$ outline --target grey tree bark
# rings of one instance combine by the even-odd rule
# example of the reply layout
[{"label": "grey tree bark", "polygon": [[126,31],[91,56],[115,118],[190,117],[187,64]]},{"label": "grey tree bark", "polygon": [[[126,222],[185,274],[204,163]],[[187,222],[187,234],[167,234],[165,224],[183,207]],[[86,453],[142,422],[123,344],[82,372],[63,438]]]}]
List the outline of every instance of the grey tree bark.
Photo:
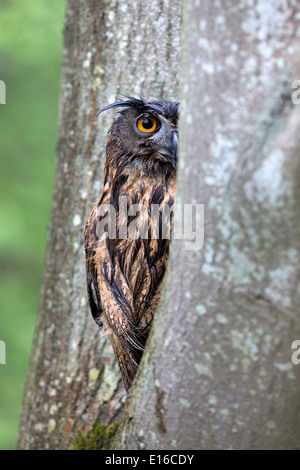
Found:
[{"label": "grey tree bark", "polygon": [[96,111],[120,97],[120,93],[141,94],[148,99],[174,99],[178,97],[179,39],[181,4],[179,0],[153,0],[151,4],[138,0],[123,2],[109,0],[67,0],[64,31],[65,41],[62,75],[58,143],[57,150],[58,155],[52,214],[49,226],[49,236],[37,323],[25,390],[17,449],[68,449],[77,431],[87,432],[95,421],[107,425],[113,421],[119,421],[125,396],[110,344],[101,339],[93,322],[87,304],[83,234],[84,224],[93,203],[101,194],[106,137],[113,115],[107,112],[96,120]]},{"label": "grey tree bark", "polygon": [[300,447],[300,366],[292,363],[292,342],[300,337],[299,307],[300,251],[300,106],[292,103],[292,81],[299,78],[300,52],[299,3],[294,1],[261,0],[247,2],[186,0],[183,15],[180,139],[177,208],[175,219],[179,220],[179,205],[185,203],[205,204],[205,243],[201,250],[186,250],[186,240],[174,240],[166,285],[137,379],[126,402],[124,418],[113,447],[124,449],[291,449]]}]

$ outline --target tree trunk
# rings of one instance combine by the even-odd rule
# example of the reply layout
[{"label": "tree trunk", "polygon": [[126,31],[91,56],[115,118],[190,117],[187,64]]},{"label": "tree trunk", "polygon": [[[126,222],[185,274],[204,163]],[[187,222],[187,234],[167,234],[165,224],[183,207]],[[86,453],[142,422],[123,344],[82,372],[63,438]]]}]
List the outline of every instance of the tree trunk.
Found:
[{"label": "tree trunk", "polygon": [[63,62],[58,143],[58,156],[52,215],[49,227],[49,237],[39,311],[24,397],[17,447],[21,449],[68,449],[78,429],[87,432],[95,421],[108,425],[111,421],[119,421],[125,396],[118,368],[114,360],[111,346],[99,336],[88,309],[85,279],[85,266],[83,236],[84,224],[94,201],[98,199],[101,193],[107,131],[112,121],[112,113],[105,113],[96,120],[96,113],[102,107],[114,101],[123,93],[142,95],[149,99],[175,99],[178,95],[179,35],[181,11],[180,1],[165,0],[148,3],[132,0],[128,2],[87,0],[83,2],[68,0],[65,23],[65,45]]},{"label": "tree trunk", "polygon": [[179,163],[176,220],[180,217],[179,205],[185,203],[199,203],[205,206],[205,241],[203,249],[187,250],[187,240],[174,240],[165,289],[138,375],[127,401],[123,421],[114,445],[118,449],[285,449],[300,448],[300,367],[291,362],[293,340],[300,339],[299,307],[300,251],[299,245],[300,227],[300,107],[292,103],[292,81],[299,77],[300,54],[298,18],[300,14],[295,2],[289,1],[261,0],[257,2],[210,2],[188,0],[184,6],[182,53],[182,83]]}]

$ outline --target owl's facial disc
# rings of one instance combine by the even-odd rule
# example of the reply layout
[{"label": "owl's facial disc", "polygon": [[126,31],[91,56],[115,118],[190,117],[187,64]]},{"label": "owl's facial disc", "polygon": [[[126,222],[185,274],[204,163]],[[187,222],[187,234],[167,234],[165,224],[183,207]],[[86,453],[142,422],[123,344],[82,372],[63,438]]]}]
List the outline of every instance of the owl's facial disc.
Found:
[{"label": "owl's facial disc", "polygon": [[136,120],[135,132],[145,140],[143,140],[147,146],[151,143],[151,147],[156,149],[162,157],[172,161],[177,158],[178,140],[178,135],[177,130],[171,128],[167,120],[163,118],[161,120],[155,115],[148,113],[142,113]]}]

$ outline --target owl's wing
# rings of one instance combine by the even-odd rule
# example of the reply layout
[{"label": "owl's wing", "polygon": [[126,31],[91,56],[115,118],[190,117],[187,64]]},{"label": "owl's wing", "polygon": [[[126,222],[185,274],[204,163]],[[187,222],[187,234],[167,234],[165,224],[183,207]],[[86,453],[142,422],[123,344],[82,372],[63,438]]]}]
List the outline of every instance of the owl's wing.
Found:
[{"label": "owl's wing", "polygon": [[95,249],[97,241],[95,212],[93,208],[85,227],[85,234],[84,232],[85,240],[86,264],[86,272],[87,286],[88,298],[91,311],[93,317],[96,322],[101,326],[101,317],[103,313],[103,309],[101,299],[99,288],[99,283],[97,269],[94,258],[95,258]]},{"label": "owl's wing", "polygon": [[127,281],[120,268],[119,262],[118,258],[114,256],[114,243],[106,237],[98,237],[97,230],[99,219],[97,212],[98,203],[94,207],[87,222],[85,229],[86,271],[89,302],[92,314],[95,320],[100,326],[104,325],[104,333],[107,334],[112,344],[121,372],[126,390],[129,388],[136,373],[141,355],[144,349],[143,345],[139,341],[135,333],[134,322],[134,313],[133,296]]}]

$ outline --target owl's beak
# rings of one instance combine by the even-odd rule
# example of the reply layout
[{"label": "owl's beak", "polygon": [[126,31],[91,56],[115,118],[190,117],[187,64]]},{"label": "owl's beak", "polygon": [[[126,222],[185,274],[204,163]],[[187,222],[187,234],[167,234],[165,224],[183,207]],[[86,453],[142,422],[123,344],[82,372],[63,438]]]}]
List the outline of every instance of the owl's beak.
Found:
[{"label": "owl's beak", "polygon": [[177,158],[178,148],[178,133],[177,131],[173,131],[172,134],[172,150],[173,158],[175,159]]},{"label": "owl's beak", "polygon": [[175,161],[177,157],[178,147],[178,132],[176,131],[169,131],[166,136],[164,134],[164,138],[159,140],[158,144],[156,144],[159,151],[161,155],[163,155],[174,161]]}]

